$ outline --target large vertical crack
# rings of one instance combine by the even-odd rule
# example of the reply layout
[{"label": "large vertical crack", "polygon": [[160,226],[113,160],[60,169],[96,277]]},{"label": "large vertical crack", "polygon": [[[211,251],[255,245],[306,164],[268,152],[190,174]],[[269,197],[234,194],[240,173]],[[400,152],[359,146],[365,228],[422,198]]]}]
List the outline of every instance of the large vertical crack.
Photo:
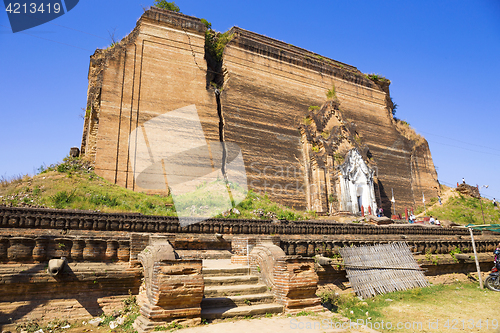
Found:
[{"label": "large vertical crack", "polygon": [[227,162],[227,152],[226,145],[224,139],[224,126],[225,124],[222,109],[221,100],[220,98],[221,92],[220,90],[216,88],[214,93],[215,93],[216,100],[217,106],[217,112],[219,119],[219,140],[221,144],[222,149],[222,153],[221,170],[225,181],[227,182],[226,164]]},{"label": "large vertical crack", "polygon": [[207,82],[206,87],[209,91],[213,89],[215,95],[217,107],[217,113],[219,121],[219,141],[222,149],[221,166],[221,170],[224,182],[228,191],[232,207],[235,208],[235,203],[227,173],[228,155],[227,146],[225,140],[225,132],[224,134],[225,123],[221,99],[221,95],[225,85],[227,77],[227,71],[225,71],[223,64],[223,58],[225,47],[232,38],[229,32],[223,33],[219,33],[212,30],[209,23],[205,35],[205,59],[207,63],[206,82]]},{"label": "large vertical crack", "polygon": [[220,99],[221,92],[217,87],[214,92],[215,94],[217,106],[217,112],[219,119],[219,141],[221,145],[222,150],[221,165],[221,170],[224,182],[228,191],[229,197],[231,202],[232,208],[235,208],[235,203],[233,195],[231,189],[231,184],[229,181],[227,174],[227,147],[225,142],[224,131],[224,127],[225,123],[222,109],[221,98]]}]

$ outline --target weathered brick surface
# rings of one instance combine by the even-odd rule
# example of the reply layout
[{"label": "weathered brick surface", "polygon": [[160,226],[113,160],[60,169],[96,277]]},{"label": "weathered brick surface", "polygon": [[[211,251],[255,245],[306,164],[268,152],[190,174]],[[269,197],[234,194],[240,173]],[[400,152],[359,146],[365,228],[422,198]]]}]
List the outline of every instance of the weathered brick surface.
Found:
[{"label": "weathered brick surface", "polygon": [[165,239],[159,239],[152,238],[150,244],[138,256],[144,269],[145,283],[145,297],[140,310],[141,314],[134,323],[134,327],[139,333],[151,331],[157,326],[161,326],[173,321],[187,321],[191,323],[201,323],[200,315],[201,311],[201,302],[204,291],[204,284],[201,272],[202,268],[202,260],[195,260],[175,259],[175,253],[169,242]]},{"label": "weathered brick surface", "polygon": [[50,276],[47,271],[47,262],[35,264],[1,264],[0,269],[0,328],[11,329],[17,324],[32,319],[42,322],[57,319],[67,319],[72,321],[95,316],[105,313],[109,314],[114,310],[122,308],[122,302],[130,293],[137,294],[141,281],[142,273],[140,269],[129,269],[127,263],[70,263],[55,277]]},{"label": "weathered brick surface", "polygon": [[[207,139],[218,140],[218,117],[214,92],[207,90],[207,65],[204,59],[205,27],[200,19],[156,8],[152,8],[143,14],[133,32],[111,50],[98,50],[92,57],[90,66],[88,104],[92,109],[92,113],[86,118],[81,150],[95,161],[95,172],[112,182],[137,191],[156,192],[166,193],[166,185],[164,190],[152,190],[139,187],[134,180],[132,165],[136,162],[130,157],[129,146],[129,136],[132,131],[156,116],[190,105],[195,104]],[[179,149],[174,146],[167,149]]]},{"label": "weathered brick surface", "polygon": [[307,115],[308,106],[322,105],[325,100],[325,92],[335,85],[338,98],[342,106],[342,113],[346,121],[355,123],[357,131],[369,147],[378,168],[378,178],[382,184],[380,194],[384,209],[390,212],[391,206],[387,192],[393,187],[400,207],[415,205],[414,196],[421,195],[421,189],[429,197],[437,196],[437,178],[427,144],[421,146],[413,152],[413,144],[397,131],[388,110],[388,92],[366,78],[354,67],[343,64],[341,69],[333,60],[317,60],[317,55],[296,47],[238,28],[232,28],[234,39],[225,48],[224,63],[230,78],[223,93],[224,116],[227,123],[225,131],[228,140],[241,144],[246,163],[250,186],[258,191],[266,192],[275,200],[299,207],[305,207],[304,169],[300,134],[297,129]]},{"label": "weathered brick surface", "polygon": [[276,301],[284,306],[286,313],[292,313],[304,310],[315,311],[320,309],[320,300],[316,295],[318,280],[318,276],[315,271],[314,260],[309,258],[303,258],[299,256],[286,256],[282,250],[267,239],[255,247],[251,252],[249,257],[250,261],[250,270],[252,274],[258,275],[263,282],[268,286],[275,297]]},{"label": "weathered brick surface", "polygon": [[285,306],[286,312],[294,312],[306,309],[312,310],[319,309],[320,299],[316,295],[318,277],[314,268],[314,260],[309,258],[305,258],[290,256],[278,258],[274,270],[274,283],[276,287],[275,293],[277,300]]}]

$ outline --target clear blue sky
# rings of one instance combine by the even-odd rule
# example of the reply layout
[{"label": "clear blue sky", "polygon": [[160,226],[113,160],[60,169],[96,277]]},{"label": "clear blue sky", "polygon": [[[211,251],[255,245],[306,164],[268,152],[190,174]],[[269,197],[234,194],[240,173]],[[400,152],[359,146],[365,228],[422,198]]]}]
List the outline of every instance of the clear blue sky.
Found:
[{"label": "clear blue sky", "polygon": [[[185,14],[208,19],[215,30],[224,31],[235,25],[355,66],[364,73],[379,73],[391,80],[391,96],[398,105],[397,116],[406,120],[428,140],[440,182],[451,186],[464,177],[468,184],[490,185],[481,192],[486,197],[500,199],[500,104],[497,100],[500,94],[500,0],[388,1],[222,1],[178,0],[177,4]],[[62,160],[73,146],[80,146],[83,127],[82,108],[86,106],[87,76],[90,56],[96,48],[107,47],[111,42],[108,32],[114,32],[118,40],[130,33],[144,9],[153,4],[153,0],[107,1],[82,0],[73,10],[49,23],[18,33],[13,34],[2,2],[0,18],[0,176],[9,177],[20,174],[32,174],[43,164],[48,165]]]}]

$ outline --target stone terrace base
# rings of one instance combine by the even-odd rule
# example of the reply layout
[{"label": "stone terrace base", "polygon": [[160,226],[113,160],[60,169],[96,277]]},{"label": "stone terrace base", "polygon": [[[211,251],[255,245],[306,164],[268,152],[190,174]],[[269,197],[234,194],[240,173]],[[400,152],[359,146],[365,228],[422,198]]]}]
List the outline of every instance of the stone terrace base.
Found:
[{"label": "stone terrace base", "polygon": [[47,263],[19,264],[0,264],[0,331],[5,330],[14,331],[17,324],[31,320],[42,320],[46,322],[56,319],[73,321],[99,316],[103,313],[108,314],[123,308],[123,300],[129,297],[129,292],[136,296],[140,286],[142,273],[140,269],[129,268],[129,263],[99,263],[82,262],[78,263],[69,263],[57,277],[50,276],[46,271]]}]

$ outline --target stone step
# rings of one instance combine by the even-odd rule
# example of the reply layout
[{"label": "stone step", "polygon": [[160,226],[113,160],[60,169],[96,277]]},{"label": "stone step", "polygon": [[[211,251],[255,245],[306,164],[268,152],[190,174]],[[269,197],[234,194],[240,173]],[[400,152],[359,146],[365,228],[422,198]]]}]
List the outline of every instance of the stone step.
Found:
[{"label": "stone step", "polygon": [[258,315],[263,315],[267,313],[279,313],[283,312],[283,306],[275,303],[270,304],[260,304],[248,306],[234,307],[205,308],[201,310],[201,317],[207,319],[229,318],[232,317],[242,317]]},{"label": "stone step", "polygon": [[274,302],[274,296],[269,293],[263,293],[259,294],[243,295],[238,295],[223,297],[203,298],[201,305],[202,309],[207,308],[226,307],[245,306],[249,306],[259,304],[269,304]]},{"label": "stone step", "polygon": [[249,275],[238,275],[234,276],[205,276],[204,279],[205,286],[221,286],[225,285],[258,284],[258,277]]},{"label": "stone step", "polygon": [[263,293],[267,292],[267,286],[263,284],[247,284],[243,285],[239,285],[219,286],[218,285],[212,286],[205,286],[204,296],[208,298],[209,297],[221,297],[241,295],[247,295]]},{"label": "stone step", "polygon": [[208,267],[210,268],[205,267],[202,269],[202,273],[204,277],[211,276],[225,276],[244,275],[248,275],[249,273],[249,268],[247,267],[241,266],[237,266],[235,267],[228,267],[220,268]]},{"label": "stone step", "polygon": [[213,260],[218,259],[230,259],[232,255],[229,250],[176,250],[177,254],[184,259],[200,259],[205,260],[209,259]]}]

